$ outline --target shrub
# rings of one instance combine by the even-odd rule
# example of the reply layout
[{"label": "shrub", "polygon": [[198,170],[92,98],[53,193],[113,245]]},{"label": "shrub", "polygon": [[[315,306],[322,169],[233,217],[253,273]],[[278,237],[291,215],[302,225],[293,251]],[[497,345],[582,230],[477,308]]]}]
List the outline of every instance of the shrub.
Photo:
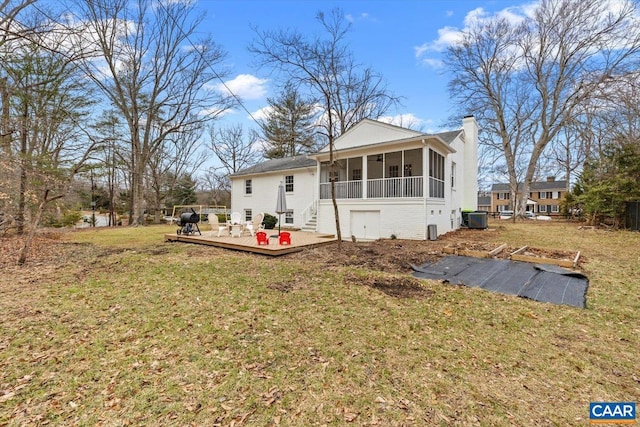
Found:
[{"label": "shrub", "polygon": [[278,221],[277,217],[274,216],[267,213],[266,214],[265,212],[263,222],[266,230],[267,229],[273,229],[277,223]]}]

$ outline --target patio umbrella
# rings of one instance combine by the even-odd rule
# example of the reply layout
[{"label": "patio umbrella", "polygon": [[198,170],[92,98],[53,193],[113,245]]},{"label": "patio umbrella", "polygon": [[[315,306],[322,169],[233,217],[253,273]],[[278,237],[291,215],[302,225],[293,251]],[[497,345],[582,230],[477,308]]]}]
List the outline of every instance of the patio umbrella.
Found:
[{"label": "patio umbrella", "polygon": [[281,214],[286,213],[287,209],[286,202],[285,188],[282,181],[281,181],[278,188],[278,193],[276,207],[275,211],[278,215],[278,238],[280,234],[281,222],[280,220]]}]

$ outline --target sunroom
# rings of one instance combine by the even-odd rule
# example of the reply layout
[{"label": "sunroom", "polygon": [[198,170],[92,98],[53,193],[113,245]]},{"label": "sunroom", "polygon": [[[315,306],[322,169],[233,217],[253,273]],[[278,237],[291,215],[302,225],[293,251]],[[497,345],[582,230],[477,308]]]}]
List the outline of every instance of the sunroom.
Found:
[{"label": "sunroom", "polygon": [[[434,139],[440,151],[433,147],[422,145],[427,141],[422,140],[419,147],[414,147],[389,151],[382,151],[371,154],[367,153],[345,157],[345,153],[338,153],[333,172],[336,199],[377,199],[400,198],[445,198],[445,155],[456,151],[440,140]],[[331,199],[331,169],[328,161],[320,161],[319,199]]]}]

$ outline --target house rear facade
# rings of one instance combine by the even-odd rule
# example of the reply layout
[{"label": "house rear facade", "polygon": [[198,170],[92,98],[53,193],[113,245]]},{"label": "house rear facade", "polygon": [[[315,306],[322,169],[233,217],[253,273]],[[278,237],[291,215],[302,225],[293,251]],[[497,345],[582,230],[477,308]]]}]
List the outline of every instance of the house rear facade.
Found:
[{"label": "house rear facade", "polygon": [[343,239],[371,240],[392,237],[423,240],[429,238],[429,230],[442,234],[460,227],[463,210],[477,210],[477,145],[478,127],[472,116],[463,118],[463,129],[435,134],[428,134],[368,119],[361,121],[334,142],[335,173],[331,174],[329,165],[330,155],[328,147],[306,157],[269,160],[231,175],[232,189],[231,209],[243,212],[246,219],[258,211],[274,214],[278,184],[283,181],[286,190],[288,211],[282,219],[281,225],[329,234],[336,234],[334,211],[330,187],[334,185]]}]

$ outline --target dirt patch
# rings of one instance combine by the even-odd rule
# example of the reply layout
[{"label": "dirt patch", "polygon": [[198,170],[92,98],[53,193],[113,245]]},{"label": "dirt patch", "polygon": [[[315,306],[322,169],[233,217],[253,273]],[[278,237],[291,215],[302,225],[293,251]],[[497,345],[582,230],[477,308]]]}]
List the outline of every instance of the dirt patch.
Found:
[{"label": "dirt patch", "polygon": [[310,249],[294,254],[288,255],[294,258],[301,258],[320,262],[328,266],[351,266],[374,270],[389,272],[411,272],[411,265],[421,265],[428,262],[435,262],[443,256],[443,248],[456,245],[485,245],[486,233],[494,233],[490,230],[477,230],[461,229],[441,236],[435,241],[386,239],[369,242],[342,242],[342,248],[338,251],[338,243],[333,243]]},{"label": "dirt patch", "polygon": [[421,299],[430,297],[434,292],[423,287],[421,281],[412,277],[394,277],[372,276],[363,277],[351,275],[345,279],[347,284],[354,285],[367,286],[382,292],[390,296],[398,298],[404,298]]}]

